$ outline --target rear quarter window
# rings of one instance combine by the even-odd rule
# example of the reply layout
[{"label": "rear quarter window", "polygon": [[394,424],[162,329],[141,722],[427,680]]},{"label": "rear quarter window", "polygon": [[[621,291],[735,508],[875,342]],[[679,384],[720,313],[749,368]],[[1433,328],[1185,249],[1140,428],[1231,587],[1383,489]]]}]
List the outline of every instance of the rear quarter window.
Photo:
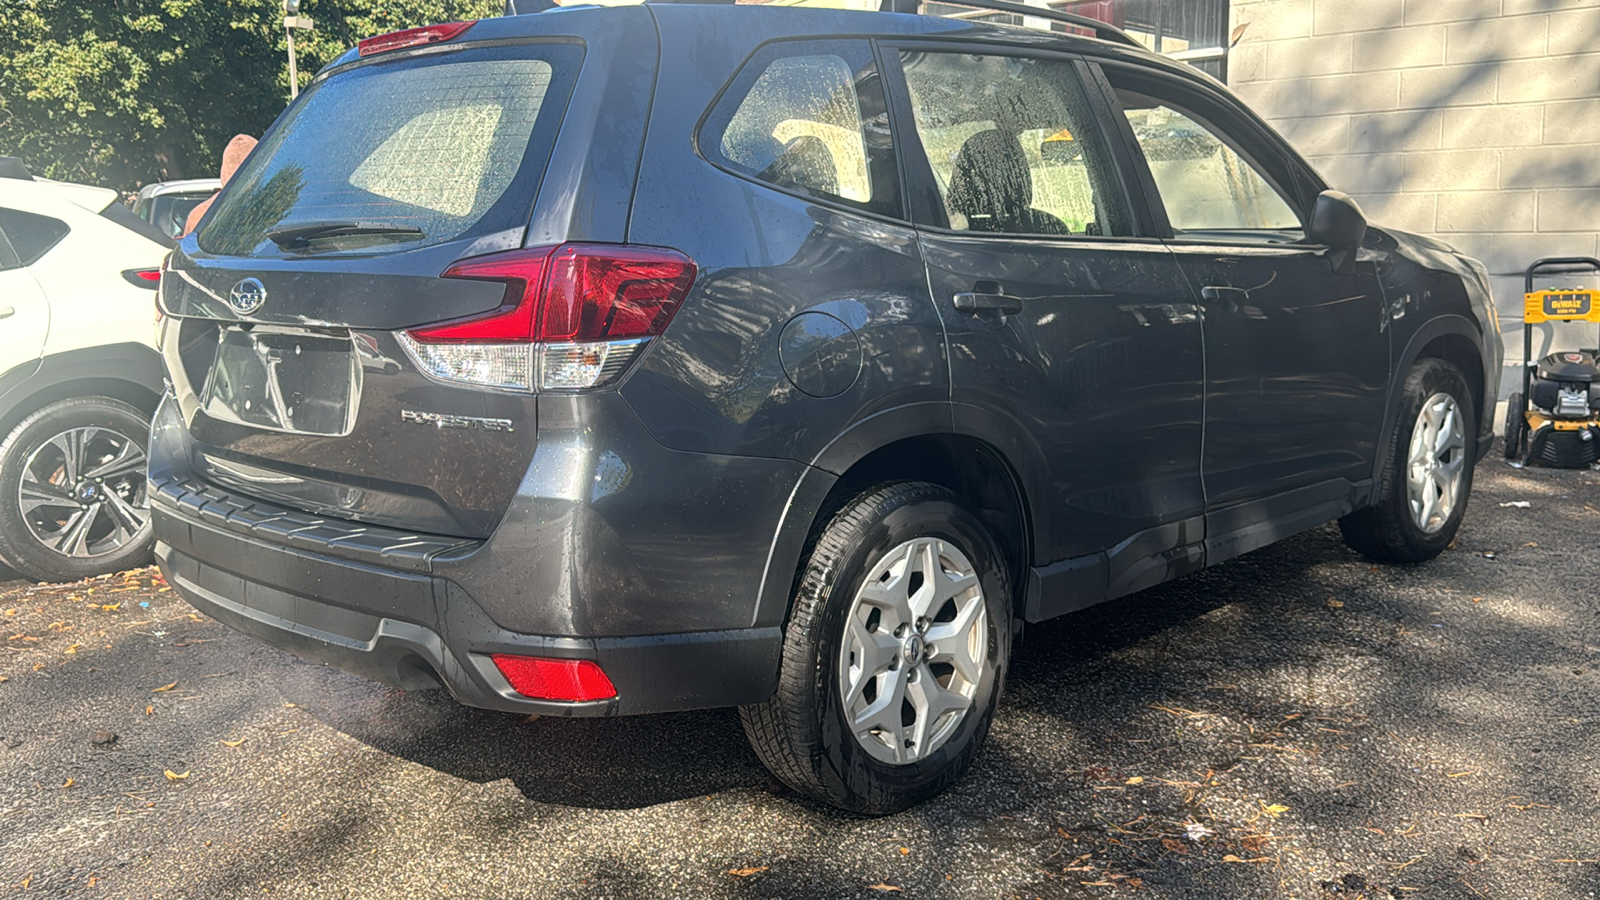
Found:
[{"label": "rear quarter window", "polygon": [[70,231],[70,227],[63,221],[47,216],[6,208],[0,208],[0,232],[4,233],[22,266],[31,266],[57,245]]},{"label": "rear quarter window", "polygon": [[218,255],[280,255],[265,234],[277,228],[316,222],[347,222],[418,229],[421,235],[352,235],[319,241],[319,253],[413,247],[478,236],[524,225],[582,58],[582,48],[566,43],[464,50],[374,62],[335,75],[316,85],[268,135],[220,197],[215,211],[198,236],[201,249]]},{"label": "rear quarter window", "polygon": [[900,216],[899,184],[882,84],[866,41],[786,42],[767,46],[743,67],[708,119],[701,135],[701,151],[722,167],[790,192],[798,193],[889,216]]}]

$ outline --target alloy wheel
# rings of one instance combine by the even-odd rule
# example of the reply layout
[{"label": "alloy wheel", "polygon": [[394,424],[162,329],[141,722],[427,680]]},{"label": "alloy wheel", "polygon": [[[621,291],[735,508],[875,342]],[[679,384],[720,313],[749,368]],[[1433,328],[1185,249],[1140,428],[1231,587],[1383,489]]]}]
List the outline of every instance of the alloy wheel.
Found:
[{"label": "alloy wheel", "polygon": [[878,761],[896,765],[913,764],[931,755],[953,735],[972,706],[989,652],[987,610],[979,576],[964,552],[940,538],[916,538],[894,547],[872,565],[848,612],[840,652],[838,687],[848,727],[860,745]]},{"label": "alloy wheel", "polygon": [[90,558],[114,552],[137,537],[149,519],[145,472],[147,459],[143,446],[118,430],[96,426],[67,429],[40,444],[27,458],[18,491],[19,509],[31,536],[47,549],[72,558]]},{"label": "alloy wheel", "polygon": [[1458,402],[1449,394],[1438,391],[1424,401],[1413,427],[1407,462],[1407,500],[1414,524],[1425,534],[1437,533],[1448,522],[1460,501],[1466,462],[1465,424]]}]

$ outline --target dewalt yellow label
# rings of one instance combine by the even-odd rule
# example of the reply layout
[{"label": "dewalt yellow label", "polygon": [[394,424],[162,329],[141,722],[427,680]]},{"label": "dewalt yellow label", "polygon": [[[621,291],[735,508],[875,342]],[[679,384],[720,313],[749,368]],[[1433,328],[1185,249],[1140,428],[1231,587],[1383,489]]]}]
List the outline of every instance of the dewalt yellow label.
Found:
[{"label": "dewalt yellow label", "polygon": [[1600,308],[1595,307],[1595,291],[1553,290],[1531,292],[1525,295],[1525,322],[1535,324],[1550,320],[1573,320],[1600,321]]}]

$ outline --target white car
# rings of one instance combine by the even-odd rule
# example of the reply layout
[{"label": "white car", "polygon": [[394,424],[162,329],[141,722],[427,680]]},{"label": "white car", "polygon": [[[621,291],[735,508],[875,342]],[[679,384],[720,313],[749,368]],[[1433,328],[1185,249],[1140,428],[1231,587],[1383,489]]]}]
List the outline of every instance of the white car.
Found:
[{"label": "white car", "polygon": [[0,560],[22,575],[40,581],[73,580],[146,563],[152,547],[145,479],[149,420],[163,389],[163,369],[156,349],[156,292],[166,248],[158,233],[119,202],[115,190],[34,179],[13,159],[0,166]]},{"label": "white car", "polygon": [[142,187],[133,204],[133,213],[173,238],[181,237],[189,215],[196,206],[215,195],[222,185],[218,178],[207,178],[155,183]]}]

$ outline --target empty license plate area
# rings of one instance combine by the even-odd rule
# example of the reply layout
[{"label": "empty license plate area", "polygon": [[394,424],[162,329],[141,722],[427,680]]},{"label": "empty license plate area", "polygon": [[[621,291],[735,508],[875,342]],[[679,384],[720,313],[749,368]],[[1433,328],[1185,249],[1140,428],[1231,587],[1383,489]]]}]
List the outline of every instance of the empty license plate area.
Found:
[{"label": "empty license plate area", "polygon": [[303,435],[344,436],[353,431],[361,389],[361,370],[350,336],[265,325],[220,327],[216,354],[199,399],[204,412],[213,418],[257,428]]}]

